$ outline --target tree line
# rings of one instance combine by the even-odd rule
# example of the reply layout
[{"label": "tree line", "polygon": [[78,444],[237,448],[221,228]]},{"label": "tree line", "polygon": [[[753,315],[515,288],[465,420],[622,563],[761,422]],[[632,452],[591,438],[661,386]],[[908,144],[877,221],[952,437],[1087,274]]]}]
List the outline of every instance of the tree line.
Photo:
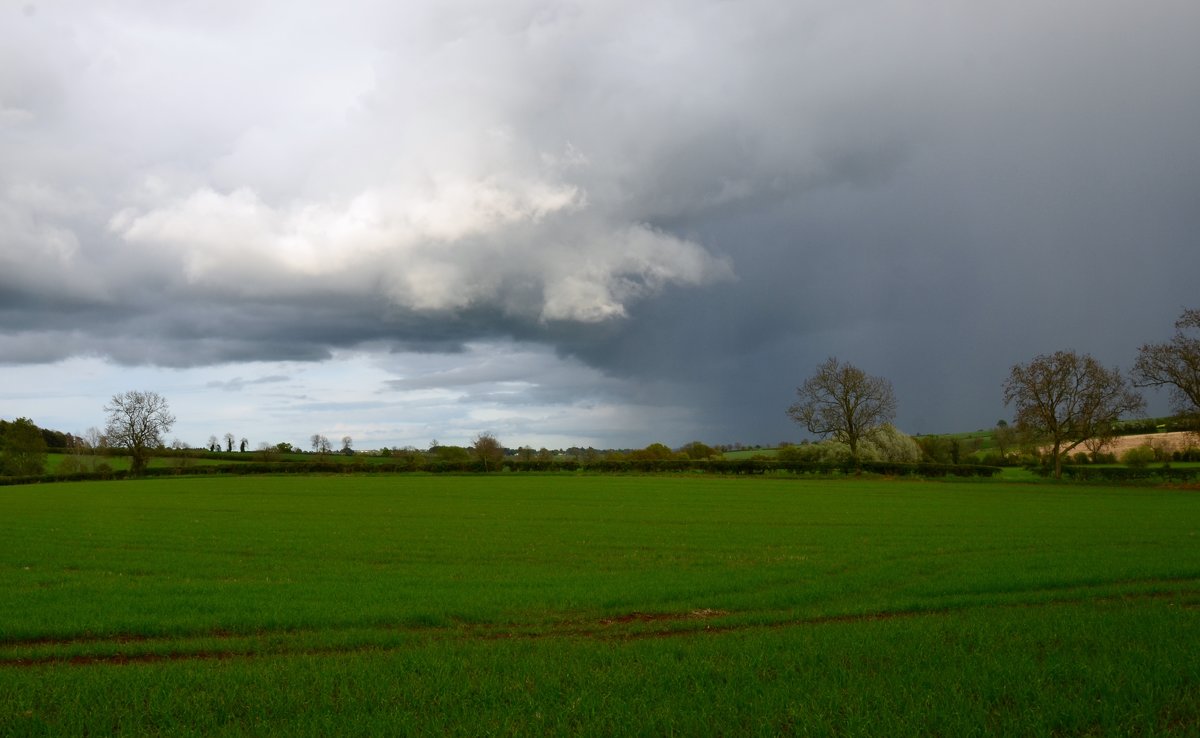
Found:
[{"label": "tree line", "polygon": [[[1185,309],[1175,326],[1175,334],[1168,342],[1143,344],[1128,377],[1117,368],[1107,369],[1089,354],[1058,350],[1012,366],[1002,389],[1005,406],[1013,406],[1015,429],[1001,421],[995,435],[1001,450],[1016,437],[1045,446],[1047,460],[1056,477],[1061,477],[1064,458],[1081,445],[1096,454],[1117,432],[1122,417],[1142,413],[1146,403],[1136,388],[1169,388],[1172,407],[1180,421],[1194,428],[1200,419],[1200,310]],[[835,443],[783,448],[780,458],[787,463],[832,463],[873,461],[912,463],[930,460],[934,453],[892,426],[897,406],[892,383],[830,356],[797,390],[798,400],[787,409],[788,415],[811,433]],[[103,434],[93,428],[83,437],[38,428],[28,417],[0,423],[0,475],[27,476],[43,472],[48,447],[94,449],[106,446],[122,450],[131,458],[131,476],[144,474],[151,454],[164,447],[164,438],[176,421],[165,398],[151,391],[130,391],[114,395],[104,407],[106,422]],[[652,461],[697,460],[718,456],[718,451],[697,441],[674,452],[662,443],[608,457],[612,460]],[[482,463],[484,470],[498,469],[508,452],[494,435],[482,432],[463,453]],[[311,436],[312,451],[321,456],[332,452],[332,446],[325,435]],[[434,440],[428,453],[444,462],[452,460],[454,447],[442,447]],[[290,444],[260,445],[260,452],[294,451]],[[523,462],[533,461],[532,449],[522,448],[513,453]],[[351,436],[342,437],[341,454],[353,455]],[[237,436],[224,434],[224,451],[232,453]],[[208,451],[221,451],[221,441],[214,435],[209,438]],[[247,452],[249,442],[243,436],[238,451]]]},{"label": "tree line", "polygon": [[[1175,325],[1175,334],[1168,342],[1143,344],[1128,377],[1117,368],[1108,369],[1089,354],[1065,350],[1037,356],[1027,362],[1013,365],[1003,386],[1004,405],[1013,407],[1017,434],[1047,447],[1046,456],[1056,478],[1061,478],[1064,458],[1081,445],[1091,444],[1093,450],[1104,446],[1117,433],[1117,424],[1125,416],[1143,413],[1146,402],[1135,388],[1169,388],[1173,412],[1193,428],[1200,414],[1200,310],[1186,308]],[[863,445],[887,438],[894,444],[895,431],[890,424],[896,414],[896,400],[891,383],[831,356],[797,390],[799,399],[786,410],[789,416],[813,434],[845,444],[852,460],[860,460]]]}]

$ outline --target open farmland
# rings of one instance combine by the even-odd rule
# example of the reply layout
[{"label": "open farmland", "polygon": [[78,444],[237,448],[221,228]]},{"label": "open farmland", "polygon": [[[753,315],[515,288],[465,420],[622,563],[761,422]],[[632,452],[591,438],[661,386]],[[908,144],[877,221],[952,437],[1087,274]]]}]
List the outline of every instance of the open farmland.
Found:
[{"label": "open farmland", "polygon": [[1196,735],[1200,726],[1200,500],[1195,491],[967,482],[504,475],[162,479],[120,483],[47,484],[0,489],[0,734],[579,734],[845,734],[852,735],[1091,734]]}]

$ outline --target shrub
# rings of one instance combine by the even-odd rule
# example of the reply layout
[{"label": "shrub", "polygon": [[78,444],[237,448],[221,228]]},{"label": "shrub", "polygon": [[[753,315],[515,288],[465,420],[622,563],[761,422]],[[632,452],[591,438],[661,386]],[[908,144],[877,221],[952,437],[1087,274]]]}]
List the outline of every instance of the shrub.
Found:
[{"label": "shrub", "polygon": [[992,451],[983,455],[982,459],[980,461],[981,465],[994,466],[1005,466],[1008,462],[998,451]]},{"label": "shrub", "polygon": [[[795,463],[812,463],[817,461],[820,456],[820,451],[815,444],[805,442],[798,445],[792,445],[780,448],[776,457],[782,462]],[[760,455],[756,455],[752,458],[758,459]]]},{"label": "shrub", "polygon": [[629,455],[631,460],[642,462],[672,460],[684,455],[682,454],[677,454],[664,444],[655,442],[649,445],[644,449],[632,451]]},{"label": "shrub", "polygon": [[[923,455],[921,448],[913,438],[900,431],[890,424],[886,424],[867,442],[862,446],[873,448],[876,458],[881,461],[904,463],[916,463],[922,461]],[[867,456],[863,453],[864,461]]]},{"label": "shrub", "polygon": [[56,473],[62,475],[74,474],[86,471],[83,461],[77,456],[72,454],[64,457],[57,468]]},{"label": "shrub", "polygon": [[1175,451],[1172,455],[1172,461],[1179,462],[1196,462],[1200,461],[1200,448],[1190,447],[1179,451]]},{"label": "shrub", "polygon": [[715,449],[699,441],[694,441],[680,448],[680,452],[684,454],[690,459],[696,460],[699,459],[708,459],[721,455]]},{"label": "shrub", "polygon": [[1143,468],[1156,459],[1155,449],[1148,445],[1143,445],[1128,449],[1121,455],[1121,462],[1133,468]]}]

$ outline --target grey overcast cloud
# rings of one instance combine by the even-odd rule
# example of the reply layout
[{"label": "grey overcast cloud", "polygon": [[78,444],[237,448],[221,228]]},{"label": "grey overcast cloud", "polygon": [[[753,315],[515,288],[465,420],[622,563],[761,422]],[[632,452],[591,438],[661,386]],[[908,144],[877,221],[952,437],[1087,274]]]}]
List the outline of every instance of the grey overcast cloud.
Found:
[{"label": "grey overcast cloud", "polygon": [[[0,4],[0,413],[76,434],[103,423],[102,407],[112,394],[132,388],[163,393],[179,418],[173,435],[195,446],[229,431],[253,444],[351,435],[357,448],[458,443],[489,430],[507,445],[637,447],[653,442],[768,443],[805,437],[784,413],[801,381],[831,354],[893,381],[900,428],[911,434],[975,430],[1008,416],[1000,388],[1009,368],[1038,354],[1072,348],[1126,370],[1143,342],[1166,340],[1182,308],[1200,306],[1200,4],[1192,0],[988,0],[506,1],[319,2],[33,0]],[[1151,413],[1166,413],[1166,397],[1148,393]]]}]

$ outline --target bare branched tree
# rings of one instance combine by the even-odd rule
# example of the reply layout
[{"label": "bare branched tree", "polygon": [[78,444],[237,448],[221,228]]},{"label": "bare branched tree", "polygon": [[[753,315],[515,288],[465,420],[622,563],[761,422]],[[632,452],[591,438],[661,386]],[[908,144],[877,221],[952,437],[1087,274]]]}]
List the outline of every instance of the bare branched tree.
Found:
[{"label": "bare branched tree", "polygon": [[327,437],[322,434],[313,434],[310,439],[313,452],[323,456],[329,453],[331,449],[330,443]]},{"label": "bare branched tree", "polygon": [[171,413],[166,399],[155,392],[128,391],[114,396],[104,408],[108,415],[105,432],[110,445],[128,450],[132,459],[131,476],[139,476],[145,471],[151,449],[163,446],[163,436],[174,425],[176,418]]},{"label": "bare branched tree", "polygon": [[[1142,345],[1131,373],[1136,387],[1170,387],[1172,406],[1179,415],[1200,418],[1200,309],[1185,310],[1175,325],[1176,329],[1174,337],[1167,343]],[[1196,335],[1189,335],[1189,331],[1196,331]]]},{"label": "bare branched tree", "polygon": [[1114,424],[1124,415],[1141,413],[1145,405],[1143,398],[1129,388],[1124,377],[1117,369],[1107,370],[1090,355],[1060,350],[1052,355],[1039,355],[1028,363],[1013,366],[1004,387],[1004,405],[1014,404],[1018,429],[1040,439],[1049,444],[1056,478],[1061,478],[1063,456],[1089,439],[1110,437]]},{"label": "bare branched tree", "polygon": [[896,401],[891,383],[884,378],[871,376],[849,363],[843,364],[831,356],[797,391],[800,399],[787,409],[787,413],[795,421],[805,426],[808,431],[822,437],[831,436],[849,446],[851,457],[857,461],[859,443],[870,438],[895,417]]}]

